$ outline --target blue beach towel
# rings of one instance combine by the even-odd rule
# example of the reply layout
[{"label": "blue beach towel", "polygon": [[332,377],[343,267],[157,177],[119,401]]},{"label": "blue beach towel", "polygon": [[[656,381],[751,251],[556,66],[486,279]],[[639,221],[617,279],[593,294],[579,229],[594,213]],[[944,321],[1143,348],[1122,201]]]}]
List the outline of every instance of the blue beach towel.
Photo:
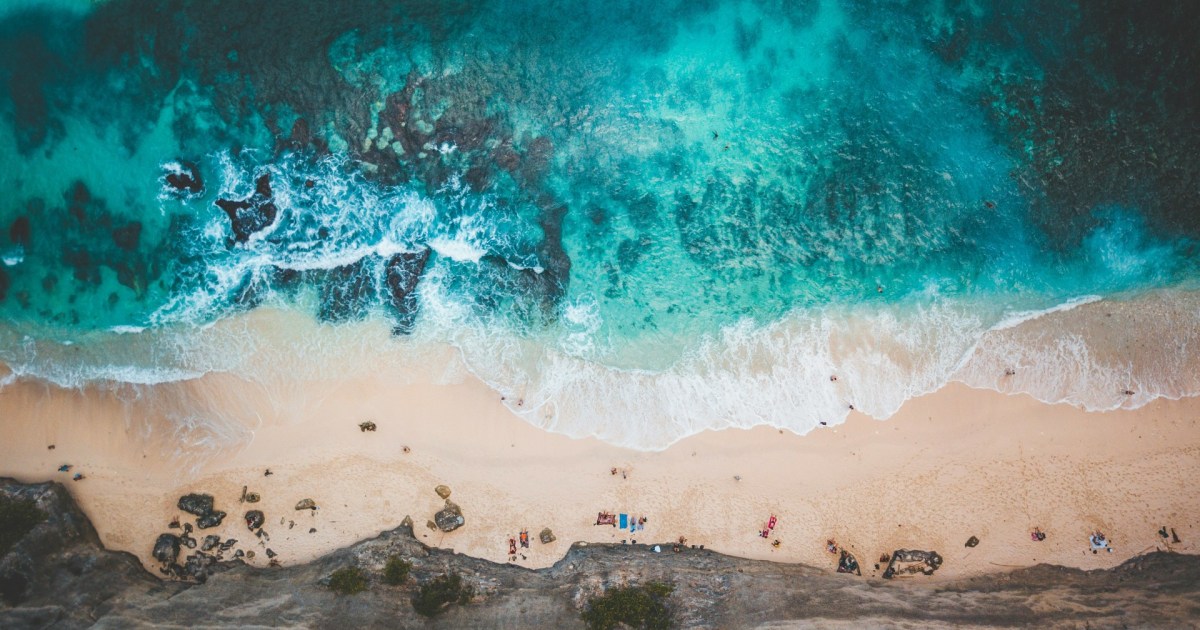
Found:
[{"label": "blue beach towel", "polygon": [[619,515],[619,528],[622,529],[626,528],[628,523],[628,515],[623,513]]}]

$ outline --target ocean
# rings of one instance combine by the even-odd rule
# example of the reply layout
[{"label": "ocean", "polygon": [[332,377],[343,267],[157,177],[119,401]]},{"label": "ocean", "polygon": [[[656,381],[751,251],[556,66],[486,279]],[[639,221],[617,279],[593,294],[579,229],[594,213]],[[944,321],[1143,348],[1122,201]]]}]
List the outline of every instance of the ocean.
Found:
[{"label": "ocean", "polygon": [[[0,356],[15,380],[146,392],[216,373],[259,382],[277,350],[294,378],[333,378],[377,364],[416,365],[447,345],[520,416],[549,430],[655,450],[701,430],[765,424],[803,433],[857,410],[880,419],[952,381],[1100,410],[1200,394],[1192,366],[1200,332],[1200,6],[1194,3],[794,0],[504,2],[8,0],[0,9]],[[249,312],[280,313],[269,336]]]}]

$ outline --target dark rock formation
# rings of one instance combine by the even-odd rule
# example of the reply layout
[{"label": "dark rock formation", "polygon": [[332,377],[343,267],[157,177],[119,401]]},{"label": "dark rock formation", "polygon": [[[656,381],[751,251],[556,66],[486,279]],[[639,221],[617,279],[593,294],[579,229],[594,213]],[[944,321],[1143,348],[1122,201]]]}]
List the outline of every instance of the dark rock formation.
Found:
[{"label": "dark rock formation", "polygon": [[251,510],[246,513],[244,518],[248,528],[252,531],[261,528],[265,520],[264,513],[260,510]]},{"label": "dark rock formation", "polygon": [[270,174],[264,173],[257,178],[255,192],[248,198],[241,200],[217,199],[215,204],[227,214],[231,222],[234,235],[234,241],[240,243],[247,241],[251,235],[264,229],[275,222],[279,210],[272,201],[273,195],[270,184]]},{"label": "dark rock formation", "polygon": [[462,515],[461,509],[455,504],[447,500],[444,508],[436,513],[434,517],[434,522],[438,529],[444,532],[451,532],[465,524],[465,520]]},{"label": "dark rock formation", "polygon": [[199,517],[202,517],[212,512],[214,501],[212,496],[207,494],[192,493],[180,497],[177,505],[179,509]]},{"label": "dark rock formation", "polygon": [[916,550],[898,549],[891,554],[891,559],[882,577],[886,579],[890,579],[898,575],[906,574],[921,573],[925,575],[931,575],[941,566],[943,559],[937,552]]},{"label": "dark rock formation", "polygon": [[181,197],[189,197],[198,195],[203,192],[203,185],[198,166],[193,162],[181,160],[164,165],[166,188],[176,196]]},{"label": "dark rock formation", "polygon": [[226,512],[215,510],[197,519],[197,527],[200,529],[206,529],[218,526],[220,525],[226,515]]},{"label": "dark rock formation", "polygon": [[[180,575],[207,575],[207,583],[164,581],[145,571],[132,555],[103,550],[94,531],[60,484],[23,485],[0,479],[0,493],[32,497],[49,516],[0,559],[0,581],[8,606],[0,605],[0,626],[6,629],[59,628],[192,627],[201,619],[206,627],[274,627],[281,626],[391,628],[465,627],[476,628],[584,628],[579,615],[585,601],[615,586],[661,581],[674,586],[669,602],[678,628],[786,627],[897,627],[1055,628],[1186,627],[1194,623],[1200,588],[1200,557],[1162,553],[1140,556],[1112,570],[1085,571],[1045,565],[968,579],[930,583],[911,581],[888,582],[835,574],[825,569],[734,558],[699,550],[654,554],[642,545],[575,545],[555,566],[537,571],[493,563],[422,545],[408,528],[399,528],[303,565],[260,569],[198,553],[173,569]],[[409,587],[389,587],[379,581],[384,564],[395,555],[412,563],[410,584],[422,584],[447,573],[457,573],[477,593],[468,605],[453,607],[433,622],[417,616],[408,600]],[[368,591],[353,597],[339,597],[321,584],[335,569],[358,565],[368,576]],[[238,548],[233,558],[249,556]]]},{"label": "dark rock formation", "polygon": [[397,314],[398,322],[393,331],[398,334],[410,334],[414,325],[418,308],[418,304],[413,292],[427,264],[431,251],[428,246],[416,252],[406,252],[395,254],[388,260],[386,268],[386,282],[391,302]]},{"label": "dark rock formation", "polygon": [[214,534],[205,536],[205,537],[201,545],[201,551],[207,552],[220,545],[221,541],[220,536]]},{"label": "dark rock formation", "polygon": [[155,559],[165,564],[174,563],[179,554],[181,545],[180,538],[172,534],[164,533],[159,536],[154,545],[152,554]]}]

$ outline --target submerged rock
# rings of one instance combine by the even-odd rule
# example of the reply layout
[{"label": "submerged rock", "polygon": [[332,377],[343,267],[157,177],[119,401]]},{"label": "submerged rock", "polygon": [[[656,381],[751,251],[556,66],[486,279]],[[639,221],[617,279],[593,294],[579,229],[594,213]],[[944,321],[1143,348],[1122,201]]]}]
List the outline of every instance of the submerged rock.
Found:
[{"label": "submerged rock", "polygon": [[418,308],[418,303],[413,293],[427,264],[431,251],[427,246],[418,251],[397,253],[388,260],[386,267],[386,282],[391,302],[399,319],[394,331],[398,334],[408,334],[412,332]]},{"label": "submerged rock", "polygon": [[159,536],[154,545],[152,554],[155,559],[165,564],[174,563],[177,558],[180,551],[180,538],[172,534],[164,533]]},{"label": "submerged rock", "polygon": [[214,499],[211,495],[207,494],[192,493],[180,497],[177,505],[179,509],[191,514],[202,517],[212,512]]},{"label": "submerged rock", "polygon": [[465,524],[465,520],[459,507],[455,504],[447,500],[445,508],[436,513],[434,517],[434,522],[438,529],[444,532],[452,532]]}]

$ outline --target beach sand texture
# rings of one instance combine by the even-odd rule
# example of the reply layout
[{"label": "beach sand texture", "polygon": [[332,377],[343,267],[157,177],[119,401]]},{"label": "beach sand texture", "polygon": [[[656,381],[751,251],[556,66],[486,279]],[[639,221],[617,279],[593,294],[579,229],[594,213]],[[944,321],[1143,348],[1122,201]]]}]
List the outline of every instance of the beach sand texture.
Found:
[{"label": "beach sand texture", "polygon": [[[229,517],[211,532],[241,540],[237,548],[258,551],[252,563],[265,565],[268,546],[283,564],[300,563],[398,525],[409,515],[422,542],[498,562],[509,561],[507,540],[526,527],[533,541],[515,563],[533,568],[551,565],[575,542],[671,543],[680,537],[723,553],[834,568],[838,557],[824,550],[828,538],[856,554],[868,576],[880,554],[900,548],[937,550],[946,560],[934,579],[1049,563],[1086,568],[1109,567],[1154,548],[1195,553],[1200,497],[1192,485],[1200,463],[1200,400],[1157,400],[1139,409],[1096,413],[954,384],[908,402],[897,415],[883,422],[855,414],[845,423],[800,436],[766,427],[708,432],[687,438],[660,452],[636,452],[589,439],[572,439],[533,427],[508,410],[495,392],[467,375],[448,385],[432,378],[454,370],[455,354],[447,349],[443,365],[422,365],[426,378],[399,387],[391,374],[295,383],[282,389],[218,374],[153,390],[67,390],[21,381],[0,390],[0,474],[24,481],[62,480],[95,524],[106,546],[136,554],[152,569],[151,546],[175,515],[177,497],[189,492],[210,492]],[[162,399],[184,406],[204,399],[210,414],[224,408],[232,419],[218,430],[184,424]],[[466,517],[466,526],[448,534],[425,527],[443,503],[433,488],[445,483]],[[635,533],[593,524],[600,510],[648,517],[644,529]],[[240,515],[252,507],[264,510],[269,541],[260,543],[246,529]],[[1115,551],[1093,555],[1086,537],[1096,529],[1106,533]],[[243,486],[263,497],[256,506],[239,504]],[[779,520],[769,540],[757,535],[772,514]],[[1164,525],[1175,530],[1182,542],[1165,541],[1155,532]],[[545,546],[536,538],[544,526],[552,529],[558,540]],[[319,511],[293,509],[305,497],[316,501]],[[1045,542],[1030,541],[1033,526],[1047,533]],[[377,431],[362,432],[359,422],[375,421]],[[973,535],[982,541],[972,549],[963,545]],[[73,465],[71,473],[54,472],[64,462]]]}]

